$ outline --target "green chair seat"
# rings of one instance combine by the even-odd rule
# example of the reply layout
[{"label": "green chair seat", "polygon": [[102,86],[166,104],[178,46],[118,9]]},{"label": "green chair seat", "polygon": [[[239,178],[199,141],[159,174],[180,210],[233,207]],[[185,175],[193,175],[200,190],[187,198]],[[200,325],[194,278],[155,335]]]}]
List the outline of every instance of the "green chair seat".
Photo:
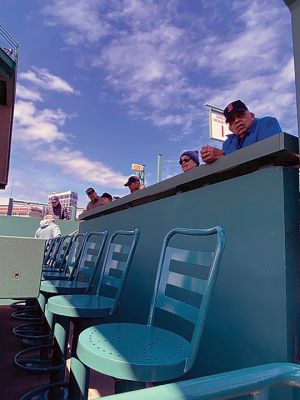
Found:
[{"label": "green chair seat", "polygon": [[45,281],[41,282],[41,284],[40,291],[43,292],[63,295],[72,293],[73,294],[80,294],[86,292],[86,291],[88,287],[88,283],[75,281],[67,281],[55,280],[51,281]]},{"label": "green chair seat", "polygon": [[44,272],[43,271],[41,280],[43,281],[48,280],[69,280],[69,276],[64,273],[66,272],[56,272],[52,271],[50,272]]},{"label": "green chair seat", "polygon": [[47,304],[50,312],[57,315],[74,318],[102,318],[109,315],[113,305],[114,301],[112,298],[92,295],[67,295],[65,296],[57,296],[50,298]]},{"label": "green chair seat", "polygon": [[172,332],[154,326],[126,323],[112,323],[108,324],[98,325],[87,329],[80,334],[77,349],[77,354],[81,361],[88,367],[105,374],[116,378],[135,381],[161,381],[175,378],[181,376],[185,373],[186,360],[190,357],[192,348],[191,344],[186,340],[180,336]]}]

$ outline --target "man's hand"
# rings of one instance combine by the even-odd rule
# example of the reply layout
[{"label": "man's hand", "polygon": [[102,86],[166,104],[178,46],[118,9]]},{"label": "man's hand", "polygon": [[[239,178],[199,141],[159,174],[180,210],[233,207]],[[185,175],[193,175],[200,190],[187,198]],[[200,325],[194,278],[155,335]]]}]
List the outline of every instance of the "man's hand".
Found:
[{"label": "man's hand", "polygon": [[206,163],[211,163],[215,161],[219,158],[224,155],[224,151],[220,149],[207,145],[203,146],[202,147],[200,153],[202,160]]}]

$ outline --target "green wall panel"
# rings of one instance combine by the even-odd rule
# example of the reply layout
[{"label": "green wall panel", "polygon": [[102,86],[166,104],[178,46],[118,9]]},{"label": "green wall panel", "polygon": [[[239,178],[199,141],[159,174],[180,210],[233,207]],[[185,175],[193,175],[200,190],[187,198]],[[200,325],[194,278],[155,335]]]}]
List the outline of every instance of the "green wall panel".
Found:
[{"label": "green wall panel", "polygon": [[[7,236],[33,237],[35,233],[39,226],[40,220],[39,218],[26,218],[11,216],[0,216],[0,235]],[[61,220],[57,222],[60,227],[62,235],[70,233],[78,229],[79,221],[67,221]]]},{"label": "green wall panel", "polygon": [[201,376],[270,362],[293,361],[295,353],[296,293],[298,255],[298,206],[297,202],[298,170],[292,168],[270,167],[239,177],[196,189],[82,222],[80,226],[81,232],[108,229],[110,233],[116,229],[140,227],[141,234],[121,302],[120,308],[114,319],[146,323],[160,250],[163,238],[168,231],[174,227],[209,227],[221,224],[225,230],[227,243],[197,360],[194,367],[187,377]]}]

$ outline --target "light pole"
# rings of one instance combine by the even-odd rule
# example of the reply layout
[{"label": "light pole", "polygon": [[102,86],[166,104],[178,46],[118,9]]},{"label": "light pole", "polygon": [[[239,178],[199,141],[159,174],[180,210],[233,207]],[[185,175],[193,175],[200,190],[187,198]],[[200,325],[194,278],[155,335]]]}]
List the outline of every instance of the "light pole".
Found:
[{"label": "light pole", "polygon": [[300,132],[300,0],[283,0],[288,7],[291,13],[292,30],[293,38],[294,61],[295,69],[295,80],[296,92],[297,106],[298,128],[298,136]]},{"label": "light pole", "polygon": [[161,167],[162,159],[162,155],[160,152],[157,156],[157,182],[160,182],[161,180]]}]

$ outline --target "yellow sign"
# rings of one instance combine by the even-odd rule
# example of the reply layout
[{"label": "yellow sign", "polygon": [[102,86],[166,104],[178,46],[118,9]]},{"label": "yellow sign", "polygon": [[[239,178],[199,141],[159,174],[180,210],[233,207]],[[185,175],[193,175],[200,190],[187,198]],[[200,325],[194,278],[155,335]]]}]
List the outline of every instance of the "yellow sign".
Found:
[{"label": "yellow sign", "polygon": [[132,164],[131,170],[132,169],[133,171],[137,171],[141,172],[144,171],[144,165],[138,164]]}]

